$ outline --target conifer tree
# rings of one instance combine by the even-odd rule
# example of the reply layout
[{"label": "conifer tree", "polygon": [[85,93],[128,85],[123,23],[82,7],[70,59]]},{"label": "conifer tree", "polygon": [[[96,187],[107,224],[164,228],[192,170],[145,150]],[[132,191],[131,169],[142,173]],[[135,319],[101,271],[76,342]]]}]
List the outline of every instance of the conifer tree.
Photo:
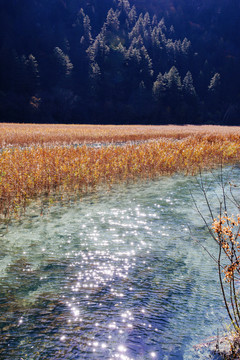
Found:
[{"label": "conifer tree", "polygon": [[135,38],[138,38],[139,36],[143,36],[144,32],[143,15],[142,13],[141,13],[138,18],[132,30],[129,34],[129,39],[132,40]]},{"label": "conifer tree", "polygon": [[168,110],[168,120],[169,122],[173,121],[177,118],[178,123],[182,123],[183,110],[182,107],[183,103],[182,102],[182,89],[181,78],[177,69],[175,66],[172,66],[168,73],[166,74],[167,82],[167,88],[165,100],[165,103]]},{"label": "conifer tree", "polygon": [[183,80],[183,89],[184,95],[188,96],[189,97],[196,97],[196,92],[195,88],[193,84],[193,80],[192,75],[190,71],[189,70]]},{"label": "conifer tree", "polygon": [[119,29],[120,22],[119,22],[117,10],[116,12],[111,8],[108,12],[105,24],[104,25],[104,30],[108,32],[108,31],[113,33],[117,33]]},{"label": "conifer tree", "polygon": [[55,47],[54,51],[54,55],[58,66],[57,71],[59,71],[59,74],[63,75],[65,77],[69,77],[71,74],[73,67],[68,55],[64,54],[64,53],[59,47]]},{"label": "conifer tree", "polygon": [[158,25],[158,22],[156,14],[154,14],[152,20],[152,26],[154,27]]},{"label": "conifer tree", "polygon": [[87,49],[90,45],[91,44],[93,39],[92,40],[91,29],[90,19],[87,14],[86,16],[83,17],[83,35],[80,40],[80,42],[84,47],[84,49]]},{"label": "conifer tree", "polygon": [[96,38],[95,40],[90,46],[87,50],[87,52],[90,62],[96,62],[99,66],[101,70],[104,69],[104,65],[106,62],[106,60],[110,50],[108,45],[106,43],[106,39],[104,31],[102,31]]},{"label": "conifer tree", "polygon": [[78,13],[75,21],[72,25],[72,28],[71,41],[73,45],[73,46],[77,46],[78,43],[79,45],[80,40],[84,35],[84,24],[83,26],[85,15],[84,10],[81,8]]},{"label": "conifer tree", "polygon": [[208,88],[208,95],[207,102],[208,108],[214,119],[217,117],[220,117],[221,105],[221,77],[219,73],[215,73],[211,79]]},{"label": "conifer tree", "polygon": [[57,83],[64,87],[69,85],[68,84],[68,80],[70,79],[72,73],[73,67],[73,65],[70,60],[69,56],[62,51],[59,47],[55,47],[53,53],[54,62],[55,68],[55,78]]},{"label": "conifer tree", "polygon": [[167,76],[168,82],[168,90],[172,92],[174,96],[175,95],[181,93],[182,87],[181,83],[181,79],[178,71],[176,67],[174,65],[169,71]]},{"label": "conifer tree", "polygon": [[137,7],[133,6],[132,7],[128,14],[128,19],[130,27],[133,27],[136,22],[137,18],[137,15],[136,8]]},{"label": "conifer tree", "polygon": [[130,4],[128,0],[119,0],[118,3],[118,7],[117,5],[118,11],[118,18],[122,28],[127,27],[129,30],[129,18],[128,20],[130,9],[131,9]]},{"label": "conifer tree", "polygon": [[192,74],[189,70],[183,80],[183,99],[184,105],[183,103],[184,109],[184,115],[185,123],[198,123],[199,119],[199,101],[193,82]]},{"label": "conifer tree", "polygon": [[161,102],[165,97],[167,93],[168,84],[168,80],[166,72],[164,75],[160,72],[157,77],[156,81],[153,84],[153,96],[156,102]]},{"label": "conifer tree", "polygon": [[211,78],[210,83],[208,87],[208,89],[209,93],[217,95],[218,92],[220,88],[221,81],[221,77],[219,73],[215,73],[213,77]]},{"label": "conifer tree", "polygon": [[99,94],[101,81],[101,71],[99,65],[95,62],[91,62],[89,68],[89,95],[94,98],[97,99]]}]

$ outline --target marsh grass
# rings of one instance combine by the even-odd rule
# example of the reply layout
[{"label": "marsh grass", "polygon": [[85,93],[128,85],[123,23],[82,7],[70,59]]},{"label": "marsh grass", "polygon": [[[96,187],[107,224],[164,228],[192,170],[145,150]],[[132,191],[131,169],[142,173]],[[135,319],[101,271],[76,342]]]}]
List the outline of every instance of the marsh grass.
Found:
[{"label": "marsh grass", "polygon": [[[149,126],[87,126],[20,125],[2,124],[1,135],[2,148],[0,158],[0,211],[1,217],[6,219],[12,216],[21,214],[32,199],[62,194],[75,194],[80,197],[82,193],[96,190],[99,186],[104,184],[109,187],[118,182],[129,182],[141,179],[153,179],[159,176],[170,175],[179,172],[189,175],[194,175],[201,169],[205,170],[214,168],[221,164],[234,164],[240,161],[240,132],[238,128],[205,127]],[[110,141],[110,145],[96,148],[82,144],[80,146],[76,145],[81,139],[82,143],[92,141]],[[113,142],[126,141],[143,141],[132,143],[127,142],[118,146]]]},{"label": "marsh grass", "polygon": [[15,146],[50,145],[68,145],[99,142],[106,143],[146,141],[150,139],[169,138],[177,140],[192,136],[206,137],[211,138],[214,142],[218,137],[228,138],[228,140],[239,141],[240,135],[240,127],[226,127],[209,125],[199,126],[187,125],[183,126],[169,125],[154,126],[144,125],[68,125],[20,124],[0,123],[0,148],[4,148],[9,145]]}]

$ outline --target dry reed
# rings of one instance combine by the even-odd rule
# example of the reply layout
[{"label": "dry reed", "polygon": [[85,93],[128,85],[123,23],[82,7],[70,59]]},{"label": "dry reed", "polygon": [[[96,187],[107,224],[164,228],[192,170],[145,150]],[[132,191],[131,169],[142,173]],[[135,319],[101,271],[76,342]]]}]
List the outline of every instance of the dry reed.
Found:
[{"label": "dry reed", "polygon": [[161,138],[182,139],[191,136],[211,136],[212,138],[221,137],[226,137],[230,140],[239,140],[240,136],[240,127],[225,127],[208,125],[202,126],[195,126],[191,125],[181,126],[170,125],[160,126],[128,125],[121,126],[113,125],[56,125],[22,124],[12,124],[2,123],[0,126],[0,148],[10,145],[17,146],[26,146],[47,144],[64,145],[100,142],[111,143],[133,141],[142,141]]},{"label": "dry reed", "polygon": [[[58,130],[51,134],[51,130],[54,126],[40,126],[26,125],[26,128],[38,129],[40,134],[31,130],[31,136],[24,137],[24,125],[15,126],[10,127],[16,130],[9,144],[22,145],[27,145],[31,138],[31,146],[27,147],[16,146],[12,147],[7,146],[2,148],[0,158],[0,214],[7,218],[26,206],[29,200],[44,195],[85,192],[101,184],[111,184],[121,181],[129,181],[137,179],[152,179],[161,175],[170,175],[177,172],[182,172],[186,174],[195,174],[200,169],[210,169],[221,164],[232,164],[238,162],[240,158],[240,142],[239,129],[214,127],[195,127],[189,126],[185,127],[130,127],[131,131],[126,132],[129,127],[124,127],[121,135],[121,127],[108,126],[109,132],[103,133],[102,138],[114,141],[126,140],[133,136],[134,141],[152,138],[154,128],[158,138],[163,132],[163,138],[153,141],[135,144],[126,144],[121,146],[111,145],[97,148],[86,146],[71,146],[55,145],[68,142],[73,143],[77,141],[77,133],[71,137],[71,127],[57,126]],[[92,140],[99,141],[98,132],[94,135],[94,127],[73,126],[73,128],[88,129],[89,135],[78,135],[85,141],[90,141],[90,129]],[[45,132],[48,145],[39,145]],[[69,129],[68,133],[61,133],[62,129]],[[22,135],[18,137],[18,130]],[[100,125],[97,129],[103,129]],[[62,140],[58,140],[61,134]],[[4,125],[5,130],[8,125]]]}]

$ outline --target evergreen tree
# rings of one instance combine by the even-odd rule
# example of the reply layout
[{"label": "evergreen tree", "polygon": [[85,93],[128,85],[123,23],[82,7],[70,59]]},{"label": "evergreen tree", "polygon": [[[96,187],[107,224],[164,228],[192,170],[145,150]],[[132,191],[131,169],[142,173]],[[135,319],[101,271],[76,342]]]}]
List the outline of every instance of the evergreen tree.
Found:
[{"label": "evergreen tree", "polygon": [[120,23],[118,18],[118,14],[116,10],[116,12],[111,8],[108,12],[106,21],[104,25],[104,30],[107,32],[111,32],[115,34],[118,32]]},{"label": "evergreen tree", "polygon": [[138,19],[135,24],[132,30],[129,34],[129,39],[132,40],[135,38],[139,38],[137,37],[145,35],[144,34],[144,29],[143,18],[143,14],[141,13],[138,18]]},{"label": "evergreen tree", "polygon": [[89,68],[89,93],[91,97],[98,98],[100,89],[101,79],[101,71],[99,65],[95,62],[91,62]]},{"label": "evergreen tree", "polygon": [[84,49],[87,49],[90,45],[91,44],[93,39],[92,40],[91,29],[90,19],[87,14],[86,16],[83,17],[83,35],[80,40],[80,42],[84,47]]},{"label": "evergreen tree", "polygon": [[168,91],[175,96],[176,94],[180,94],[182,90],[181,79],[178,71],[176,67],[174,65],[169,71],[167,76],[168,82]]},{"label": "evergreen tree", "polygon": [[166,27],[164,18],[163,18],[159,21],[158,26],[159,30],[160,28],[161,33],[166,33],[167,31],[167,27]]},{"label": "evergreen tree", "polygon": [[209,94],[210,93],[215,95],[219,92],[221,81],[221,77],[219,73],[215,73],[213,77],[211,78],[210,83],[208,87]]},{"label": "evergreen tree", "polygon": [[63,81],[69,78],[71,75],[73,69],[73,65],[70,60],[68,55],[64,54],[64,53],[59,47],[55,47],[54,50],[54,57],[56,68],[56,75],[59,77],[60,81]]},{"label": "evergreen tree", "polygon": [[156,102],[158,102],[162,103],[162,102],[165,98],[167,94],[168,84],[168,77],[166,72],[163,76],[162,73],[159,73],[156,80],[153,84],[153,96]]},{"label": "evergreen tree", "polygon": [[[83,9],[81,8],[78,13],[75,21],[72,25],[71,36],[71,40],[72,46],[77,46],[79,43],[81,39],[85,34],[84,33],[84,20],[86,15],[85,14]],[[91,29],[90,30],[91,32]]]},{"label": "evergreen tree", "polygon": [[187,57],[188,56],[191,45],[191,42],[186,38],[185,37],[181,44],[181,51],[183,55]]},{"label": "evergreen tree", "polygon": [[106,111],[106,118],[112,116],[115,106],[123,118],[133,122],[135,117],[141,119],[140,108],[151,123],[151,109],[146,105],[154,99],[155,119],[158,115],[164,121],[193,121],[194,111],[199,113],[198,120],[219,122],[221,117],[230,123],[233,116],[237,118],[239,114],[240,74],[238,70],[240,58],[239,53],[238,21],[240,7],[237,1],[213,0],[206,2],[195,0],[191,2],[172,0],[175,13],[168,2],[153,0],[145,1],[131,0],[46,0],[22,1],[11,0],[0,3],[0,107],[5,114],[1,118],[14,120],[29,115],[28,109],[29,103],[40,112],[44,120],[49,106],[50,119],[60,118],[54,106],[54,102],[58,103],[65,99],[65,109],[71,109],[74,102],[75,117],[78,111],[85,115],[90,122]]},{"label": "evergreen tree", "polygon": [[163,74],[160,72],[157,77],[156,81],[153,84],[153,88],[152,92],[154,101],[154,104],[155,122],[160,123],[164,123],[168,122],[169,118],[167,103],[168,89],[168,75],[167,73]]},{"label": "evergreen tree", "polygon": [[106,62],[106,60],[110,50],[108,45],[106,44],[106,40],[105,36],[104,31],[97,36],[95,40],[90,46],[87,50],[87,53],[89,57],[90,62],[95,62],[99,65],[100,69],[104,69],[104,65]]},{"label": "evergreen tree", "polygon": [[193,84],[193,80],[192,75],[190,71],[189,70],[183,80],[183,97],[184,105],[183,103],[184,109],[184,117],[185,123],[198,123],[199,121],[199,102],[197,94],[195,88]]},{"label": "evergreen tree", "polygon": [[104,90],[107,98],[112,104],[113,108],[115,103],[121,100],[123,102],[126,97],[125,86],[126,76],[125,71],[126,73],[125,59],[126,61],[126,50],[119,40],[118,45],[110,47],[110,50],[106,62],[104,70]]},{"label": "evergreen tree", "polygon": [[151,21],[150,16],[148,12],[146,12],[143,19],[144,27],[146,29],[152,30],[151,29]]},{"label": "evergreen tree", "polygon": [[184,121],[183,116],[182,88],[181,79],[181,78],[177,69],[174,65],[166,75],[167,79],[167,94],[165,102],[167,107],[168,112],[168,116],[167,120],[170,122],[175,122],[177,118],[177,123],[181,123]]},{"label": "evergreen tree", "polygon": [[128,20],[130,27],[133,27],[136,22],[137,18],[137,15],[136,8],[137,7],[133,6],[132,7],[128,14]]},{"label": "evergreen tree", "polygon": [[138,85],[141,80],[145,83],[146,87],[150,90],[151,86],[151,80],[153,73],[152,66],[152,62],[150,57],[145,46],[144,45],[143,40],[141,36],[137,38],[133,38],[132,42],[130,46],[126,55],[127,62],[128,66],[129,76],[131,79],[132,86],[136,89]]},{"label": "evergreen tree", "polygon": [[131,9],[130,4],[128,0],[118,0],[118,8],[121,13],[125,13],[126,15],[129,14],[130,10]]},{"label": "evergreen tree", "polygon": [[194,98],[195,96],[196,98],[196,92],[195,88],[193,84],[193,80],[192,75],[190,71],[189,70],[183,80],[183,91],[185,96]]},{"label": "evergreen tree", "polygon": [[208,97],[207,102],[209,113],[209,117],[214,121],[221,117],[221,90],[221,77],[219,73],[215,73],[211,79],[208,88]]},{"label": "evergreen tree", "polygon": [[155,27],[158,25],[158,20],[156,14],[154,14],[152,20],[152,26]]},{"label": "evergreen tree", "polygon": [[152,61],[145,46],[143,45],[140,49],[140,54],[141,58],[140,63],[140,73],[142,74],[142,78],[146,86],[149,87],[151,84],[151,79],[153,75],[153,70]]},{"label": "evergreen tree", "polygon": [[119,0],[118,3],[118,18],[121,25],[121,28],[125,28],[129,29],[130,24],[129,23],[129,18],[130,8],[131,10],[130,4],[128,0]]}]

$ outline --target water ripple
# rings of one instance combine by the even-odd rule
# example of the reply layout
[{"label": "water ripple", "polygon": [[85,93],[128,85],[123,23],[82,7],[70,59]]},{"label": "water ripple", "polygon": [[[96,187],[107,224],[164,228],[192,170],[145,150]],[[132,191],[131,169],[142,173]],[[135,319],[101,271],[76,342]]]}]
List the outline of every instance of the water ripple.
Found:
[{"label": "water ripple", "polygon": [[[54,205],[45,217],[30,216],[20,223],[10,225],[8,233],[1,238],[2,248],[0,271],[0,326],[1,332],[0,359],[97,359],[149,360],[154,359],[206,359],[205,355],[197,354],[193,346],[217,331],[220,325],[226,318],[222,308],[214,266],[203,250],[190,240],[187,224],[191,224],[207,243],[206,232],[194,217],[189,193],[190,179],[179,177],[165,178],[158,181],[116,188],[112,191],[90,196],[64,206]],[[214,252],[214,244],[207,244]]]}]

